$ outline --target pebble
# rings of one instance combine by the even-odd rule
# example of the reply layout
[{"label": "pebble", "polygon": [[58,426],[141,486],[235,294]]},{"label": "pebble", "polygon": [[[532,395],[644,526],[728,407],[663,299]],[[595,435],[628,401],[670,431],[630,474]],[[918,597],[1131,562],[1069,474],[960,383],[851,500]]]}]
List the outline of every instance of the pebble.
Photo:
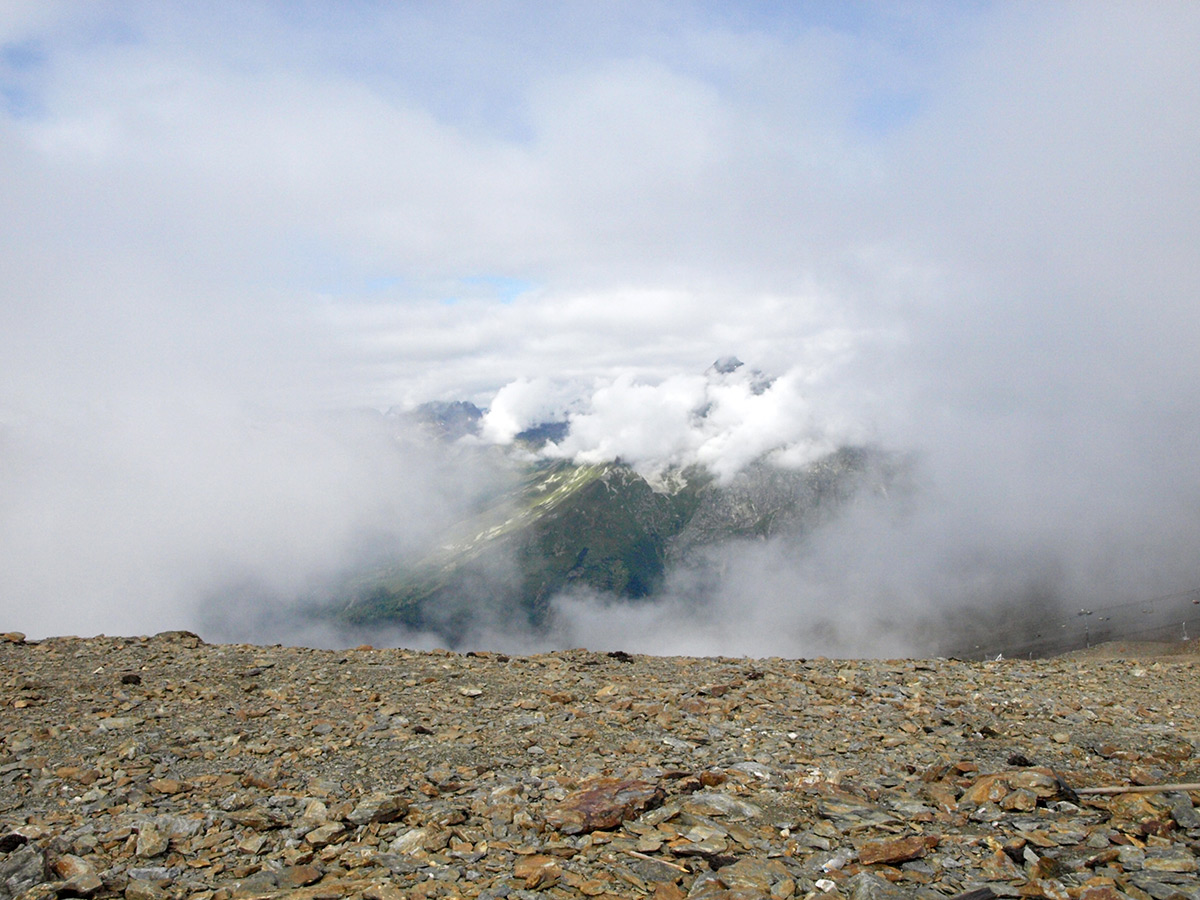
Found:
[{"label": "pebble", "polygon": [[1196,782],[1200,777],[1200,699],[1194,653],[1132,659],[1078,656],[1044,660],[828,660],[655,658],[574,650],[531,657],[360,648],[346,651],[208,644],[186,631],[150,637],[0,639],[0,900],[75,896],[135,900],[280,900],[442,898],[529,900],[578,897],[725,900],[990,900],[995,897],[1064,900],[1200,900],[1200,791],[1088,794],[1085,788]]}]

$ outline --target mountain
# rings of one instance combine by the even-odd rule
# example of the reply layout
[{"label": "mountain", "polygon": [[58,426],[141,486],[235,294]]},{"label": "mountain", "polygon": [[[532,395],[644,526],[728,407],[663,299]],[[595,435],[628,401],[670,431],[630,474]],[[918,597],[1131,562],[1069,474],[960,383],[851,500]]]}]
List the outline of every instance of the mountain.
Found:
[{"label": "mountain", "polygon": [[407,420],[413,422],[433,437],[451,442],[468,435],[474,435],[478,433],[480,423],[484,412],[472,403],[464,401],[443,402],[434,401],[422,404],[410,412],[392,409],[387,412],[388,416]]},{"label": "mountain", "polygon": [[534,629],[545,626],[552,598],[565,590],[584,589],[633,602],[650,600],[661,590],[671,565],[685,564],[710,547],[730,540],[760,540],[786,534],[799,538],[832,516],[861,489],[885,490],[901,469],[879,450],[847,446],[803,469],[783,469],[762,460],[723,484],[699,467],[670,470],[652,481],[621,461],[589,466],[562,460],[517,463],[516,486],[498,496],[475,516],[456,525],[427,557],[386,566],[359,575],[344,587],[333,615],[344,623],[358,626],[392,624],[433,631],[453,645],[486,621],[526,624]]}]

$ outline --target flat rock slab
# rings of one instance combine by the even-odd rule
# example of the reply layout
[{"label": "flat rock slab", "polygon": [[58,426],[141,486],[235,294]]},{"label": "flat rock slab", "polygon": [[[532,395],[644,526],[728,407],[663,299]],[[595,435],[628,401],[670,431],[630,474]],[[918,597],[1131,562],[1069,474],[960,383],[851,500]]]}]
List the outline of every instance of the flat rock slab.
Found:
[{"label": "flat rock slab", "polygon": [[546,822],[564,834],[576,834],[614,828],[644,811],[659,806],[665,797],[665,791],[660,786],[639,780],[626,780],[610,778],[598,778],[587,783],[546,814]]},{"label": "flat rock slab", "polygon": [[858,860],[861,865],[870,865],[882,863],[893,865],[913,860],[925,856],[927,852],[937,846],[939,838],[932,836],[915,836],[891,840],[866,842],[859,850]]}]

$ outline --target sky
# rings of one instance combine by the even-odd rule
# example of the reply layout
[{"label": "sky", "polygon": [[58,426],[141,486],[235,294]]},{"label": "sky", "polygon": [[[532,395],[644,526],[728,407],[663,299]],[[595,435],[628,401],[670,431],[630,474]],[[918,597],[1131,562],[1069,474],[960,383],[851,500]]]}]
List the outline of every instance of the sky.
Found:
[{"label": "sky", "polygon": [[[697,457],[728,473],[774,442],[799,461],[839,442],[871,442],[919,457],[926,499],[913,524],[879,556],[928,560],[902,586],[872,575],[864,610],[891,597],[954,594],[946,559],[988,557],[990,574],[1026,559],[1059,572],[1075,593],[1124,596],[1200,586],[1195,550],[1200,510],[1200,255],[1200,59],[1200,7],[1193,3],[491,3],[259,2],[180,4],[9,0],[0,18],[0,615],[29,633],[133,631],[185,622],[210,573],[237,569],[289,586],[351,557],[365,530],[415,544],[470,497],[473,482],[410,446],[399,464],[367,429],[329,425],[337,411],[465,399],[493,409],[488,430],[496,441],[551,414],[576,416],[569,451],[582,458],[618,454],[650,466]],[[700,391],[706,367],[727,354],[778,380],[770,395],[726,393],[722,434],[692,435],[676,412]]]}]

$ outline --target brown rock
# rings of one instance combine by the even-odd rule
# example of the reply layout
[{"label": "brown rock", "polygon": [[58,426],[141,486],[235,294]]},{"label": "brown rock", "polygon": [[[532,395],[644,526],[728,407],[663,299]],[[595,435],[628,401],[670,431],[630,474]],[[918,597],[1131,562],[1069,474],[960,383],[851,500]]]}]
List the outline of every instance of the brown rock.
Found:
[{"label": "brown rock", "polygon": [[59,890],[60,896],[90,897],[98,891],[104,884],[91,864],[75,855],[66,854],[56,859],[50,868],[65,882]]},{"label": "brown rock", "polygon": [[962,795],[961,802],[978,806],[989,802],[998,803],[1009,793],[1009,776],[1005,774],[994,774],[983,776],[974,782]]},{"label": "brown rock", "polygon": [[320,848],[334,842],[346,832],[345,826],[340,823],[329,823],[317,827],[307,833],[304,839],[314,848]]},{"label": "brown rock", "polygon": [[785,866],[779,860],[748,857],[720,869],[717,874],[717,880],[730,892],[729,897],[749,897],[756,896],[778,900],[787,900],[795,895],[795,883]]},{"label": "brown rock", "polygon": [[997,850],[985,860],[982,866],[982,874],[985,879],[991,881],[1006,881],[1020,879],[1024,879],[1025,873],[1001,850]]},{"label": "brown rock", "polygon": [[539,889],[549,887],[557,883],[562,875],[562,869],[559,860],[552,856],[540,855],[532,855],[519,858],[514,866],[513,872],[514,876],[524,881],[526,890]]},{"label": "brown rock", "polygon": [[1148,870],[1172,873],[1185,874],[1196,873],[1200,867],[1194,854],[1186,848],[1166,847],[1147,848],[1143,864],[1144,868]]},{"label": "brown rock", "polygon": [[918,835],[892,840],[867,842],[858,851],[860,864],[864,865],[900,863],[923,857],[927,851],[937,846],[939,839],[935,836],[922,836]]},{"label": "brown rock", "polygon": [[317,867],[310,864],[290,866],[283,869],[278,873],[277,884],[282,889],[290,889],[314,884],[322,878],[323,872]]},{"label": "brown rock", "polygon": [[1108,847],[1088,857],[1084,862],[1084,866],[1091,868],[1107,864],[1119,858],[1120,853],[1119,849],[1115,847]]},{"label": "brown rock", "polygon": [[363,894],[364,900],[408,900],[409,894],[392,885],[384,884],[372,884],[364,889]]},{"label": "brown rock", "polygon": [[65,854],[55,859],[51,866],[52,871],[61,879],[70,879],[85,874],[94,874],[94,868],[77,855]]},{"label": "brown rock", "polygon": [[55,769],[55,775],[60,778],[77,782],[84,785],[91,785],[100,777],[100,773],[94,769],[87,769],[77,766],[63,766]]},{"label": "brown rock", "polygon": [[1000,803],[1001,809],[1012,811],[1031,811],[1037,808],[1038,795],[1030,790],[1022,788],[1011,792],[1004,797]]},{"label": "brown rock", "polygon": [[931,801],[946,812],[951,812],[957,809],[958,799],[951,787],[944,783],[937,782],[926,785],[925,789]]},{"label": "brown rock", "polygon": [[241,781],[242,787],[255,788],[262,790],[269,790],[273,788],[274,784],[273,780],[265,777],[258,773],[251,772],[244,775]]},{"label": "brown rock", "polygon": [[1132,765],[1129,771],[1129,780],[1135,785],[1151,785],[1163,783],[1166,779],[1165,773],[1159,768],[1140,765]]},{"label": "brown rock", "polygon": [[593,780],[566,798],[546,815],[546,822],[565,834],[573,834],[617,827],[621,822],[635,817],[641,812],[659,806],[666,795],[662,788],[641,780],[599,778]]},{"label": "brown rock", "polygon": [[234,811],[228,814],[230,819],[240,825],[259,831],[264,830],[283,827],[287,823],[287,819],[280,811],[256,805],[248,809]]},{"label": "brown rock", "polygon": [[190,790],[192,785],[175,779],[164,778],[162,779],[155,779],[149,782],[150,789],[159,793],[171,795]]},{"label": "brown rock", "polygon": [[1020,890],[1033,892],[1029,896],[1039,897],[1045,900],[1072,900],[1071,894],[1063,883],[1056,879],[1032,879]]}]

